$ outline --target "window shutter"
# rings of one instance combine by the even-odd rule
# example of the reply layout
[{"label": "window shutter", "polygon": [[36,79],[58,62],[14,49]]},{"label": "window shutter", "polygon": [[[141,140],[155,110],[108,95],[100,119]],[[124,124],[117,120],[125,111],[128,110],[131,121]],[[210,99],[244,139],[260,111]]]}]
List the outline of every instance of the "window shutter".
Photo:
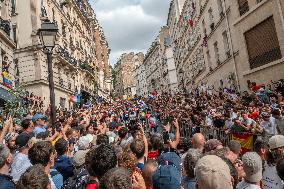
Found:
[{"label": "window shutter", "polygon": [[261,66],[274,61],[278,59],[282,58],[281,52],[277,35],[275,27],[275,25],[273,17],[270,17],[264,21],[245,33],[245,37],[249,56],[249,60],[251,69]]}]

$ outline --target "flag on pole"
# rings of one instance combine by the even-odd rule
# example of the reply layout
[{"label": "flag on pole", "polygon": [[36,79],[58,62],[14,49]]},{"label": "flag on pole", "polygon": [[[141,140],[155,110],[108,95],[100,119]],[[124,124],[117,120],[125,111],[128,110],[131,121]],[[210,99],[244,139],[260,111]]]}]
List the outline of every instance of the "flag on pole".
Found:
[{"label": "flag on pole", "polygon": [[236,140],[240,142],[242,150],[242,154],[243,154],[252,150],[253,148],[253,134],[247,133],[233,133],[232,138],[234,140]]}]

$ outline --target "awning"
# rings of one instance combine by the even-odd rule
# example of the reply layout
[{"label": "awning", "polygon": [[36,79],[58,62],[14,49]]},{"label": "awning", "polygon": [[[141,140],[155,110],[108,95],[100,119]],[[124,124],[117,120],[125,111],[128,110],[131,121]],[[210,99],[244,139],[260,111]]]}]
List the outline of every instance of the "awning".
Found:
[{"label": "awning", "polygon": [[15,101],[16,99],[17,98],[12,95],[6,90],[0,87],[0,99],[3,99],[5,101]]}]

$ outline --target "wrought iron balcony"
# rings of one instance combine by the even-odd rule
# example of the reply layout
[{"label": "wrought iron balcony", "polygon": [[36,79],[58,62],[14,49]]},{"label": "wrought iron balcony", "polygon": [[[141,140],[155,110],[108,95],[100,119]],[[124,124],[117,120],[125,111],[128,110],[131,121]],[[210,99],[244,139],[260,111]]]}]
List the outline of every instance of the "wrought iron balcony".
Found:
[{"label": "wrought iron balcony", "polygon": [[4,20],[4,19],[0,17],[0,29],[4,31],[8,36],[10,36],[11,26],[10,25],[10,21],[6,20]]},{"label": "wrought iron balcony", "polygon": [[65,49],[61,47],[59,47],[57,51],[57,53],[59,53],[61,57],[71,64],[75,67],[77,67],[77,60],[73,57],[71,56],[69,52]]},{"label": "wrought iron balcony", "polygon": [[72,88],[72,84],[70,83],[68,83],[68,90],[71,90]]},{"label": "wrought iron balcony", "polygon": [[78,67],[78,65],[81,69],[89,71],[92,74],[94,74],[95,70],[94,68],[90,66],[90,65],[87,61],[83,61],[79,59],[77,60],[76,58],[72,57],[72,55],[64,48],[60,46],[59,46],[56,51],[62,58],[75,67]]},{"label": "wrought iron balcony", "polygon": [[80,59],[79,64],[80,68],[88,71],[93,74],[94,72],[94,68],[91,67],[88,63],[89,62],[84,61],[83,63]]},{"label": "wrought iron balcony", "polygon": [[62,78],[59,78],[59,83],[60,87],[64,87],[64,82]]},{"label": "wrought iron balcony", "polygon": [[87,20],[88,20],[90,16],[89,15],[86,9],[86,5],[84,4],[82,0],[76,0],[76,3],[83,16],[87,18]]}]

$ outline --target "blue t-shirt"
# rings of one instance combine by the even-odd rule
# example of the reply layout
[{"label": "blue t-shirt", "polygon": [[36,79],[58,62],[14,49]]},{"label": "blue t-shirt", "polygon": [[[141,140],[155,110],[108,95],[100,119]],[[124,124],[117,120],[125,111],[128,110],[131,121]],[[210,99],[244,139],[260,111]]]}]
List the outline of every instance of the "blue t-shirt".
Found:
[{"label": "blue t-shirt", "polygon": [[138,163],[136,166],[142,171],[143,171],[144,167],[144,163]]},{"label": "blue t-shirt", "polygon": [[43,126],[42,128],[40,127],[35,127],[33,131],[35,135],[40,134],[38,133],[46,132],[46,130]]}]

